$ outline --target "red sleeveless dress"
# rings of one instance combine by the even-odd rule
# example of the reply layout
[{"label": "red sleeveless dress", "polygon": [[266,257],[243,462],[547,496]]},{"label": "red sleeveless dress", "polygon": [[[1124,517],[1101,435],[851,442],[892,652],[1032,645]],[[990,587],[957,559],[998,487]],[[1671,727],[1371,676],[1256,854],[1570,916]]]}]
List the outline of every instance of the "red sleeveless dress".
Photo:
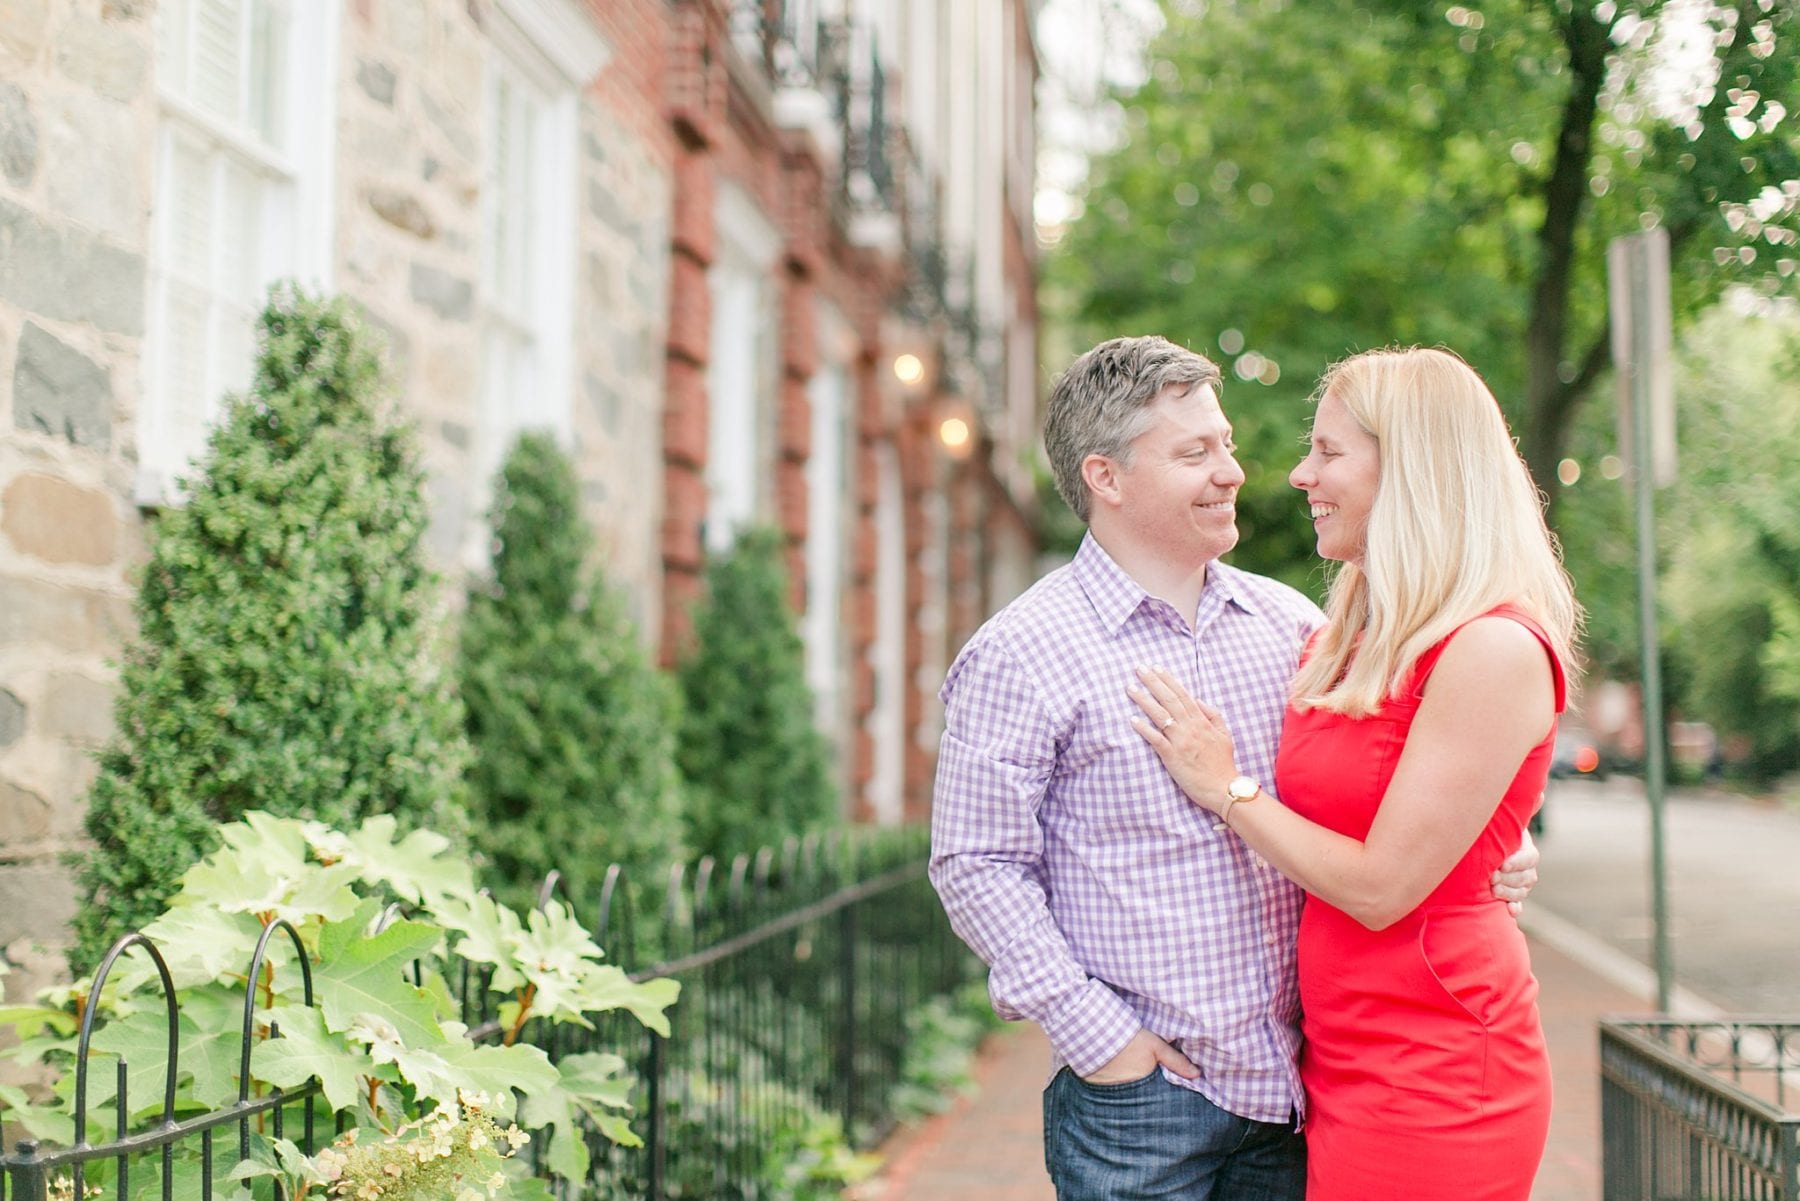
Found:
[{"label": "red sleeveless dress", "polygon": [[[1523,827],[1541,799],[1555,731],[1531,750],[1476,843],[1418,908],[1382,932],[1374,932],[1316,896],[1307,896],[1299,931],[1298,963],[1305,1039],[1300,1068],[1309,1099],[1307,1201],[1365,1201],[1381,1197],[1418,1201],[1526,1201],[1546,1144],[1551,1108],[1550,1070],[1524,938],[1505,906],[1491,896],[1490,874],[1520,844]],[[1373,714],[1356,719],[1320,710],[1286,712],[1276,768],[1277,794],[1285,805],[1321,825],[1358,840],[1366,837],[1400,756],[1426,682],[1453,633],[1421,656],[1405,688]],[[1515,619],[1539,636],[1552,660],[1557,713],[1565,704],[1564,670],[1543,630],[1524,613],[1505,605],[1492,613]]]}]

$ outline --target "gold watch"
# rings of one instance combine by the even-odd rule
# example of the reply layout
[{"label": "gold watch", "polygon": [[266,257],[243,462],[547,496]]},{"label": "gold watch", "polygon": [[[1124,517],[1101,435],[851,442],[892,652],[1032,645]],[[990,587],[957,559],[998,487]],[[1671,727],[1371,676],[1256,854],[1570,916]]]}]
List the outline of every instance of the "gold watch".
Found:
[{"label": "gold watch", "polygon": [[1247,776],[1240,775],[1231,780],[1226,787],[1227,801],[1219,813],[1220,822],[1229,826],[1228,816],[1237,803],[1253,801],[1262,791],[1261,785],[1255,780]]}]

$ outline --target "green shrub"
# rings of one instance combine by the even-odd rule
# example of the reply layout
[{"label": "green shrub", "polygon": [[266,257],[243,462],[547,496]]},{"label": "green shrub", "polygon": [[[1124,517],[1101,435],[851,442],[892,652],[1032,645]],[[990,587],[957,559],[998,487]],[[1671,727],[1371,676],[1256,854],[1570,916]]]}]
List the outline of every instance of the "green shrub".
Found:
[{"label": "green shrub", "polygon": [[934,996],[906,1016],[907,1038],[900,1076],[890,1094],[889,1104],[902,1122],[948,1111],[958,1097],[973,1095],[975,1058],[982,1040],[1005,1025],[993,1012],[984,980],[973,980],[953,993]]},{"label": "green shrub", "polygon": [[493,862],[493,883],[515,901],[525,902],[552,867],[562,872],[571,897],[582,898],[597,889],[610,862],[643,869],[674,858],[680,839],[680,781],[675,766],[676,697],[670,682],[649,663],[616,595],[585,568],[593,538],[579,511],[578,483],[566,457],[546,434],[522,437],[505,462],[495,494],[496,547],[491,578],[472,585],[461,640],[461,683],[474,759],[469,781],[477,844]]},{"label": "green shrub", "polygon": [[85,900],[78,906],[71,963],[78,972],[91,967],[114,939],[159,914],[185,868],[216,845],[216,827],[254,809],[341,823],[380,812],[461,835],[460,778],[466,752],[455,694],[439,668],[440,611],[423,550],[427,513],[410,433],[388,415],[377,351],[348,303],[280,290],[264,309],[254,381],[248,395],[230,399],[189,484],[186,502],[158,518],[135,609],[138,635],[125,650],[115,733],[89,797],[86,828],[94,847],[75,859]]},{"label": "green shrub", "polygon": [[788,601],[782,537],[772,530],[747,531],[731,550],[708,563],[706,592],[694,610],[694,642],[678,667],[685,707],[678,762],[689,787],[689,842],[696,851],[725,859],[832,823],[840,815],[830,778],[827,744],[813,723],[813,699],[804,677],[803,648]]}]

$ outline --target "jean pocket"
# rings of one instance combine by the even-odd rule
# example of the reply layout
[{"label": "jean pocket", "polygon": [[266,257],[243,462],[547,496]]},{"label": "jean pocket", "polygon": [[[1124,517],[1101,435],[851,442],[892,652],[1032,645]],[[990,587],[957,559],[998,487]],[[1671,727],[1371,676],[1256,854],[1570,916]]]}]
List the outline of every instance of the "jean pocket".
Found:
[{"label": "jean pocket", "polygon": [[1107,1093],[1116,1093],[1145,1087],[1161,1079],[1162,1069],[1159,1064],[1144,1076],[1126,1081],[1103,1083],[1090,1081],[1070,1071],[1072,1078],[1084,1089]]}]

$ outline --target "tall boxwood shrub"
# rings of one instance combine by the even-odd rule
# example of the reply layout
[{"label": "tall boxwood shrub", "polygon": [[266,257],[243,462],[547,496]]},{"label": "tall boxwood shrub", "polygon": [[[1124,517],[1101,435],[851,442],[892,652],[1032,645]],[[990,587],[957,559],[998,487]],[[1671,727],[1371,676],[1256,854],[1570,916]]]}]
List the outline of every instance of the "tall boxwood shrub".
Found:
[{"label": "tall boxwood shrub", "polygon": [[814,701],[804,676],[804,650],[790,606],[781,535],[772,530],[751,530],[708,564],[705,593],[694,608],[693,641],[678,668],[685,704],[679,761],[690,791],[689,836],[695,850],[727,858],[833,822],[839,811],[830,775],[828,746],[814,723]]},{"label": "tall boxwood shrub", "polygon": [[560,871],[574,899],[597,889],[610,862],[641,870],[674,858],[680,841],[680,781],[675,768],[676,697],[670,681],[650,664],[616,594],[586,568],[593,538],[580,512],[577,480],[566,457],[548,435],[526,434],[511,451],[498,481],[494,517],[496,540],[491,576],[472,585],[462,633],[461,670],[469,736],[475,755],[470,777],[476,843],[493,863],[492,883],[522,903],[552,867]]},{"label": "tall boxwood shrub", "polygon": [[461,783],[466,750],[454,688],[442,671],[442,602],[423,553],[428,514],[410,432],[392,417],[376,347],[348,302],[279,289],[261,314],[258,358],[249,394],[229,399],[180,504],[157,517],[135,607],[137,634],[124,652],[115,736],[103,752],[84,821],[93,847],[75,858],[81,890],[71,961],[79,973],[92,965],[116,937],[160,913],[185,868],[216,845],[215,828],[254,809],[345,824],[379,812],[455,835],[462,833]]}]

